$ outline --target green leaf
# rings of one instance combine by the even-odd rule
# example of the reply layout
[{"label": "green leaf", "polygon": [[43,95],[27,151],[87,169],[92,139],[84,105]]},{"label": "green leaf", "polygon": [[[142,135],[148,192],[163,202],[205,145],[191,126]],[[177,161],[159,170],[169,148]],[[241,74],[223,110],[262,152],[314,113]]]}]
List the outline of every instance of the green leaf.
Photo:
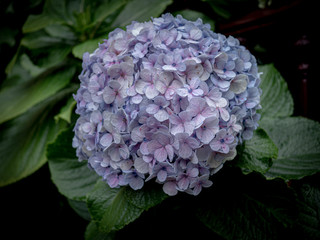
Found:
[{"label": "green leaf", "polygon": [[104,2],[95,10],[94,15],[94,21],[93,19],[92,25],[94,25],[102,21],[108,17],[110,15],[116,11],[124,5],[128,1],[124,0],[109,0]]},{"label": "green leaf", "polygon": [[34,32],[38,30],[42,29],[51,24],[57,22],[53,18],[46,14],[42,14],[38,15],[29,15],[26,22],[24,24],[22,28],[23,33],[27,33]]},{"label": "green leaf", "polygon": [[[311,183],[303,183],[297,182],[293,187],[297,195],[297,206],[299,213],[297,220],[296,228],[301,232],[302,232],[302,236],[306,239],[320,239],[320,214],[319,216],[320,208],[320,190],[315,181]],[[316,181],[319,182],[319,177]]]},{"label": "green leaf", "polygon": [[54,46],[54,45],[62,43],[69,43],[65,40],[57,37],[53,37],[47,34],[46,32],[42,31],[38,31],[38,32],[27,34],[23,37],[21,41],[21,45],[26,47],[30,49],[37,49],[41,48]]},{"label": "green leaf", "polygon": [[46,14],[49,17],[55,20],[63,23],[72,24],[71,17],[72,19],[72,12],[68,12],[68,6],[69,6],[73,9],[72,7],[74,7],[74,3],[77,7],[80,3],[80,1],[74,1],[58,0],[60,1],[54,0],[46,0],[43,10],[44,10],[44,13],[42,14]]},{"label": "green leaf", "polygon": [[283,182],[267,181],[254,175],[240,176],[234,172],[229,172],[226,176],[226,171],[224,176],[216,178],[214,185],[206,196],[202,196],[202,201],[198,202],[198,206],[196,209],[196,214],[201,221],[209,228],[221,236],[226,239],[237,239],[241,240],[248,239],[270,240],[271,239],[283,239],[282,234],[292,228],[296,214],[296,210],[293,201],[294,197],[292,193]]},{"label": "green leaf", "polygon": [[266,131],[279,149],[278,158],[273,161],[273,165],[271,167],[265,174],[268,179],[272,179],[278,177],[282,178],[286,180],[293,179],[299,179],[305,176],[311,175],[319,171],[320,171],[320,123],[301,117],[289,117],[285,118],[264,119],[260,122],[260,126]]},{"label": "green leaf", "polygon": [[265,173],[272,165],[272,158],[277,158],[278,150],[276,146],[263,129],[257,129],[254,133],[252,139],[244,142],[243,145],[238,146],[238,155],[239,157],[235,164],[239,167],[246,169],[246,172],[251,171],[256,171],[261,173]]},{"label": "green leaf", "polygon": [[230,5],[229,1],[223,0],[202,0],[204,1],[208,1],[211,7],[217,15],[218,15],[226,19],[228,19],[230,18],[232,14]]},{"label": "green leaf", "polygon": [[110,240],[115,239],[115,232],[107,233],[108,234],[100,232],[98,228],[96,223],[92,222],[90,222],[87,227],[86,229],[85,236],[85,240]]},{"label": "green leaf", "polygon": [[74,134],[71,126],[70,128],[60,133],[56,140],[51,144],[48,145],[47,152],[47,156],[52,179],[61,194],[65,195],[67,198],[80,201],[85,200],[87,192],[91,191],[99,177],[95,172],[89,169],[86,161],[80,162],[76,156],[76,150],[72,146],[72,141]]},{"label": "green leaf", "polygon": [[52,116],[55,114],[54,105],[68,94],[75,90],[74,88],[68,88],[47,99],[30,109],[22,115],[12,120],[0,125],[0,154],[1,158],[0,171],[0,187],[17,181],[31,174],[42,166],[47,160],[45,153],[47,143],[54,140],[61,128],[65,127],[65,123],[56,124]]},{"label": "green leaf", "polygon": [[46,69],[41,68],[33,63],[29,57],[28,55],[24,54],[22,56],[21,54],[20,61],[21,65],[24,69],[28,71],[31,76],[34,77],[38,75],[44,71]]},{"label": "green leaf", "polygon": [[151,0],[147,1],[143,0],[132,0],[126,4],[125,7],[117,17],[112,24],[112,27],[118,27],[125,26],[129,24],[133,21],[144,22],[142,21],[147,21],[151,20],[151,17],[157,17],[165,10],[168,5],[172,4],[173,0]]},{"label": "green leaf", "polygon": [[19,115],[23,113],[36,104],[40,102],[53,95],[66,86],[74,75],[75,71],[75,67],[69,67],[71,68],[56,70],[54,74],[52,71],[48,71],[39,76],[32,80],[25,82],[21,84],[12,86],[5,88],[0,91],[0,102],[2,103],[0,106],[0,124]]},{"label": "green leaf", "polygon": [[214,31],[215,23],[213,20],[206,15],[204,13],[193,10],[187,9],[179,11],[178,11],[174,13],[175,16],[179,14],[183,16],[186,19],[191,21],[195,21],[199,18],[202,19],[204,24],[209,23],[211,27],[211,30]]},{"label": "green leaf", "polygon": [[63,25],[55,24],[53,24],[46,27],[45,26],[45,30],[50,36],[65,39],[76,40],[76,38],[75,34],[71,31],[70,27]]},{"label": "green leaf", "polygon": [[293,113],[293,100],[288,88],[287,84],[281,75],[273,65],[271,64],[267,65],[259,66],[259,71],[263,73],[261,77],[261,84],[260,86],[262,90],[261,103],[262,108],[260,111],[262,118],[266,116],[267,117],[282,117],[291,116]]},{"label": "green leaf", "polygon": [[66,121],[67,123],[71,123],[71,117],[73,110],[76,105],[76,102],[73,97],[70,97],[67,102],[65,106],[61,108],[59,114],[54,117],[55,121],[57,122],[61,119]]},{"label": "green leaf", "polygon": [[96,222],[100,231],[108,233],[112,231],[116,231],[138,218],[144,210],[148,210],[149,208],[158,204],[168,196],[164,194],[161,188],[157,187],[149,188],[146,186],[141,190],[135,191],[128,187],[114,188],[110,188],[104,181],[98,181],[93,190],[88,194],[87,199],[88,208],[94,222]]},{"label": "green leaf", "polygon": [[91,221],[91,217],[85,201],[80,201],[69,199],[67,199],[69,204],[74,211],[80,216],[84,219],[88,221]]},{"label": "green leaf", "polygon": [[68,55],[71,51],[72,50],[72,46],[65,45],[61,44],[59,44],[52,47],[46,49],[45,53],[42,48],[35,51],[33,51],[33,56],[32,56],[36,65],[42,68],[48,69],[52,67],[56,67],[59,66],[65,62]]},{"label": "green leaf", "polygon": [[79,44],[74,47],[73,46],[72,52],[74,56],[80,59],[82,59],[84,53],[87,52],[92,53],[95,49],[99,48],[98,47],[99,42],[103,42],[101,41],[106,37],[100,37],[98,38],[89,40]]}]

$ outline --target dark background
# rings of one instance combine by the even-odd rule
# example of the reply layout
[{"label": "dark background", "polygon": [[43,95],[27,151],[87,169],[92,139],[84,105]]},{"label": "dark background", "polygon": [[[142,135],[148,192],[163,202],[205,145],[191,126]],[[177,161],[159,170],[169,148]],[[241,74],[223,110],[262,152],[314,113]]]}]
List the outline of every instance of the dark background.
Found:
[{"label": "dark background", "polygon": [[[318,56],[318,40],[316,36],[319,27],[317,20],[319,14],[315,5],[316,1],[297,1],[273,0],[272,5],[264,9],[260,9],[255,5],[248,5],[234,4],[230,10],[232,14],[229,19],[222,18],[213,11],[206,2],[176,0],[165,12],[173,12],[185,9],[197,10],[204,13],[215,21],[215,32],[236,37],[255,55],[260,64],[274,63],[287,82],[294,99],[296,116],[304,116],[319,121],[319,76],[315,74],[320,70]],[[83,239],[85,228],[88,222],[80,217],[73,211],[64,196],[60,195],[51,180],[47,163],[37,172],[23,180],[0,189],[0,199],[1,239]],[[41,12],[41,4],[33,9],[29,1],[0,1],[0,25],[17,30],[16,39],[22,36],[21,27],[29,14],[37,14]],[[190,228],[197,229],[197,237],[201,239],[210,234],[210,239],[221,239],[202,225],[181,224],[174,227],[181,228],[182,235],[167,235],[166,239],[192,239],[188,231],[182,230]],[[17,48],[17,42],[13,47],[2,43],[0,50],[0,74],[2,80],[5,76],[4,69],[13,56]],[[178,211],[176,216],[168,210],[164,212],[158,212],[160,218],[175,221],[179,218],[187,217],[187,214]],[[134,233],[135,227],[145,223],[149,229],[152,224],[144,222],[151,213],[147,212],[136,222],[123,229]],[[165,232],[171,229],[165,228],[158,233],[149,230],[144,234],[151,234],[149,239],[157,239],[157,236],[166,236]],[[3,13],[11,3],[16,13],[10,15]],[[128,238],[127,234],[121,233],[118,238]],[[134,240],[140,236],[131,235]],[[154,223],[161,225],[161,221]]]}]

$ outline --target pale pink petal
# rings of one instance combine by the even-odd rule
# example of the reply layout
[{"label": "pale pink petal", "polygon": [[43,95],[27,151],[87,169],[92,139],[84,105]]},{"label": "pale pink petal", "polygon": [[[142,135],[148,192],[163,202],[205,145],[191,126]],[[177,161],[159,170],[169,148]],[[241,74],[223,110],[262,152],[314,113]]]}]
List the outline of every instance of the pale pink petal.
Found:
[{"label": "pale pink petal", "polygon": [[135,96],[137,93],[135,89],[135,85],[131,86],[131,87],[127,89],[127,95],[130,96]]},{"label": "pale pink petal", "polygon": [[229,151],[229,146],[226,144],[222,144],[221,147],[223,153],[228,153]]},{"label": "pale pink petal", "polygon": [[189,135],[191,135],[193,132],[195,128],[194,122],[190,121],[191,122],[185,122],[184,125],[184,132],[185,132]]},{"label": "pale pink petal", "polygon": [[199,173],[199,172],[198,168],[193,168],[189,173],[188,171],[188,175],[191,177],[197,177]]},{"label": "pale pink petal", "polygon": [[135,84],[135,88],[136,92],[140,94],[144,94],[145,88],[150,84],[146,82],[141,80],[138,80]]},{"label": "pale pink petal", "polygon": [[155,104],[149,104],[146,109],[146,112],[150,114],[154,114],[158,112],[159,110],[159,106]]},{"label": "pale pink petal", "polygon": [[155,84],[156,90],[157,90],[162,94],[164,94],[166,92],[167,88],[167,87],[164,82],[160,81],[156,81]]},{"label": "pale pink petal", "polygon": [[116,162],[120,161],[121,158],[120,157],[119,150],[117,146],[111,146],[110,148],[109,146],[108,153],[108,154],[112,161]]},{"label": "pale pink petal", "polygon": [[170,196],[173,196],[177,194],[178,192],[176,188],[176,183],[171,181],[170,182],[166,182],[163,186],[163,191]]},{"label": "pale pink petal", "polygon": [[163,147],[157,140],[153,140],[149,141],[147,145],[148,151],[150,153],[154,153],[155,151],[156,150]]},{"label": "pale pink petal", "polygon": [[147,85],[145,92],[145,94],[148,99],[152,99],[159,95],[159,91],[157,90],[153,84],[148,86]]},{"label": "pale pink petal", "polygon": [[169,144],[165,146],[165,148],[167,152],[169,160],[172,161],[173,159],[174,154],[174,150],[172,146],[173,145],[169,145]]},{"label": "pale pink petal", "polygon": [[173,114],[169,116],[169,120],[171,124],[173,124],[177,125],[181,123],[182,122],[180,118],[181,117],[176,116],[178,115]]},{"label": "pale pink petal", "polygon": [[105,102],[105,103],[110,104],[115,100],[115,96],[116,96],[115,92],[110,88],[107,86],[106,86],[103,92],[103,98]]},{"label": "pale pink petal", "polygon": [[162,122],[168,119],[169,119],[169,115],[166,110],[162,110],[164,109],[160,110],[156,113],[155,112],[154,116],[158,121]]},{"label": "pale pink petal", "polygon": [[226,71],[225,74],[228,78],[234,78],[236,76],[235,72],[231,71]]},{"label": "pale pink petal", "polygon": [[141,128],[142,127],[136,127],[132,130],[131,135],[131,139],[136,142],[140,142],[143,141],[144,137],[145,137],[144,133]]},{"label": "pale pink petal", "polygon": [[145,155],[141,158],[143,158],[143,162],[144,161],[147,163],[151,163],[153,160],[154,159],[152,155],[147,155],[149,156]]},{"label": "pale pink petal", "polygon": [[200,115],[197,115],[192,121],[194,124],[196,130],[197,128],[201,127],[201,126],[206,118],[203,116],[199,114]]},{"label": "pale pink petal", "polygon": [[136,158],[134,162],[134,166],[137,171],[143,174],[145,174],[149,172],[149,164],[146,162],[141,158]]},{"label": "pale pink petal", "polygon": [[159,132],[157,133],[156,133],[152,135],[152,139],[153,139],[159,142],[159,144],[161,144],[163,146],[167,145],[170,141],[170,137],[169,139],[170,135],[167,133]]},{"label": "pale pink petal", "polygon": [[221,145],[220,141],[214,140],[210,142],[210,146],[212,150],[217,151],[220,149]]},{"label": "pale pink petal", "polygon": [[201,115],[207,118],[210,117],[218,117],[219,115],[218,116],[218,111],[214,108],[210,107],[206,107],[201,113]]},{"label": "pale pink petal", "polygon": [[167,176],[167,172],[163,170],[160,170],[157,174],[157,178],[160,182],[164,182],[166,180]]},{"label": "pale pink petal", "polygon": [[166,71],[177,71],[177,68],[172,66],[173,65],[166,65],[162,66],[162,69]]},{"label": "pale pink petal", "polygon": [[208,144],[214,137],[215,136],[215,132],[210,129],[208,130],[203,131],[202,136],[202,138],[200,139],[204,144]]},{"label": "pale pink petal", "polygon": [[192,149],[190,148],[188,144],[182,143],[181,145],[180,143],[179,150],[179,156],[184,159],[186,159],[190,157],[191,157],[192,153]]},{"label": "pale pink petal", "polygon": [[188,89],[184,88],[178,88],[180,89],[176,89],[176,93],[180,96],[182,97],[186,97],[188,94]]},{"label": "pale pink petal", "polygon": [[185,111],[183,111],[179,113],[179,117],[181,118],[182,122],[187,122],[191,121],[192,117],[193,116],[189,113],[191,112]]},{"label": "pale pink petal", "polygon": [[141,95],[137,94],[137,95],[131,98],[132,103],[137,104],[141,103],[143,99],[143,97]]},{"label": "pale pink petal", "polygon": [[196,89],[192,91],[192,94],[195,96],[202,96],[204,92],[203,91],[202,89]]},{"label": "pale pink petal", "polygon": [[119,152],[120,156],[124,159],[127,159],[129,157],[130,153],[128,148],[125,144],[124,147],[119,148]]},{"label": "pale pink petal", "polygon": [[116,90],[120,89],[121,85],[118,81],[113,80],[108,83],[108,84],[111,89]]},{"label": "pale pink petal", "polygon": [[177,125],[173,125],[171,128],[171,132],[174,136],[175,135],[178,133],[183,133],[185,130],[183,124],[179,124]]},{"label": "pale pink petal", "polygon": [[228,121],[230,117],[229,113],[228,112],[225,108],[219,108],[220,115],[221,117],[224,121]]},{"label": "pale pink petal", "polygon": [[225,98],[221,98],[216,102],[216,106],[219,107],[223,107],[227,106],[228,103],[226,99]]},{"label": "pale pink petal", "polygon": [[164,162],[167,158],[168,154],[167,156],[167,152],[165,148],[163,147],[156,149],[154,153],[154,157],[157,161],[162,162]]},{"label": "pale pink petal", "polygon": [[179,179],[178,185],[179,189],[184,190],[186,190],[188,187],[190,182],[188,178],[183,177],[180,181]]},{"label": "pale pink petal", "polygon": [[106,148],[110,146],[112,142],[113,138],[111,134],[107,133],[108,134],[104,134],[100,139],[100,143],[102,146]]},{"label": "pale pink petal", "polygon": [[150,154],[149,150],[148,149],[148,143],[150,142],[142,142],[140,146],[140,152],[144,155],[146,155]]},{"label": "pale pink petal", "polygon": [[189,146],[190,148],[195,149],[199,147],[200,143],[197,139],[192,137],[188,137],[186,140],[186,142]]}]

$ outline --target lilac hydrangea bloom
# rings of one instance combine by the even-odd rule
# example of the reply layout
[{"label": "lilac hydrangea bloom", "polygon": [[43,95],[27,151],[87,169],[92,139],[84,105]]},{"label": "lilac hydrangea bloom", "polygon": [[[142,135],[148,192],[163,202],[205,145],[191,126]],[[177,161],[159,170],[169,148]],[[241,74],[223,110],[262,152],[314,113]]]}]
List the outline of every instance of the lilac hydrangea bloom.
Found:
[{"label": "lilac hydrangea bloom", "polygon": [[182,191],[196,196],[205,188],[209,187],[213,184],[209,176],[220,170],[225,162],[236,157],[236,146],[244,140],[250,139],[258,126],[261,90],[259,86],[260,80],[255,58],[241,45],[237,39],[212,32],[208,24],[203,24],[201,18],[194,22],[186,20],[181,16],[174,17],[170,14],[166,14],[145,23],[133,22],[126,30],[118,29],[111,32],[106,40],[91,54],[85,53],[83,57],[83,70],[79,77],[81,83],[78,92],[74,97],[77,102],[76,113],[80,115],[74,129],[75,135],[73,142],[79,161],[87,160],[89,167],[95,170],[110,187],[130,186],[134,190],[141,189],[146,181],[154,180],[163,186],[163,191],[171,197]]}]

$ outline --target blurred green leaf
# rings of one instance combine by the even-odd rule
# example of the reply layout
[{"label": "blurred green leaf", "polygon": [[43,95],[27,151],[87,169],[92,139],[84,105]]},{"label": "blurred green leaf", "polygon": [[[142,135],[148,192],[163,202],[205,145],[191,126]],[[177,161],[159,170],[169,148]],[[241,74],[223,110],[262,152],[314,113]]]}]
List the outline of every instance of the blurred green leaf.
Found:
[{"label": "blurred green leaf", "polygon": [[85,240],[110,240],[115,239],[115,232],[107,233],[108,234],[100,232],[98,228],[96,223],[92,221],[88,224],[88,225],[86,229],[85,236]]},{"label": "blurred green leaf", "polygon": [[127,0],[106,0],[108,1],[104,1],[94,12],[94,16],[93,21],[91,24],[93,25],[97,24],[102,21],[117,10],[122,7],[127,3]]},{"label": "blurred green leaf", "polygon": [[56,140],[51,144],[48,145],[47,152],[47,156],[52,179],[61,194],[65,195],[68,199],[80,201],[85,200],[87,194],[94,186],[99,177],[96,173],[88,168],[86,161],[80,162],[76,156],[76,150],[72,146],[72,140],[74,136],[72,127],[60,133]]},{"label": "blurred green leaf", "polygon": [[60,38],[50,36],[46,33],[43,31],[39,31],[34,33],[25,35],[25,37],[23,37],[21,41],[21,45],[26,47],[30,49],[36,49],[53,46],[53,45],[60,44],[64,41]]},{"label": "blurred green leaf", "polygon": [[77,200],[67,199],[69,204],[74,211],[81,217],[86,220],[89,221],[91,220],[91,217],[89,211],[87,207],[86,201],[81,201]]},{"label": "blurred green leaf", "polygon": [[13,47],[14,46],[16,41],[15,38],[19,31],[17,30],[19,29],[13,29],[9,27],[3,26],[1,26],[0,29],[0,34],[1,36],[0,41],[0,45],[3,44],[7,44],[11,47]]},{"label": "blurred green leaf", "polygon": [[293,187],[296,193],[297,197],[297,208],[299,212],[297,219],[296,226],[297,229],[302,232],[302,236],[306,239],[320,239],[320,214],[319,216],[320,208],[320,191],[318,183],[319,183],[319,177],[314,180],[314,181],[310,183],[300,182],[296,182]]},{"label": "blurred green leaf", "polygon": [[53,24],[46,27],[45,26],[45,30],[50,36],[59,38],[72,40],[76,40],[76,37],[69,27],[63,25]]},{"label": "blurred green leaf", "polygon": [[87,52],[91,53],[95,51],[94,50],[98,48],[98,44],[103,41],[104,37],[100,37],[95,39],[89,40],[88,40],[75,46],[72,50],[72,54],[76,57],[80,59],[82,59],[84,53]]},{"label": "blurred green leaf", "polygon": [[55,72],[47,71],[34,79],[23,83],[5,88],[0,91],[0,100],[3,104],[0,105],[0,124],[19,115],[23,113],[36,104],[40,102],[53,95],[66,86],[70,81],[74,75],[75,71],[75,67],[70,67],[65,69],[56,70]]},{"label": "blurred green leaf", "polygon": [[46,69],[42,68],[41,68],[33,63],[29,57],[28,55],[24,54],[22,56],[21,54],[20,60],[21,66],[27,71],[28,71],[31,76],[34,77],[40,74],[41,73]]},{"label": "blurred green leaf", "polygon": [[45,153],[46,146],[48,142],[53,141],[60,130],[65,127],[65,122],[56,123],[53,118],[55,112],[54,105],[70,93],[76,89],[72,87],[63,90],[30,109],[22,115],[12,120],[0,125],[0,154],[1,158],[0,171],[0,186],[4,186],[19,180],[31,174],[41,167],[47,160]]},{"label": "blurred green leaf", "polygon": [[73,97],[70,97],[67,102],[66,105],[61,108],[59,114],[54,117],[54,118],[57,123],[60,119],[66,121],[67,123],[71,123],[71,116],[73,112],[75,105],[76,107],[76,102]]},{"label": "blurred green leaf", "polygon": [[263,129],[257,129],[254,133],[252,139],[246,141],[236,149],[238,149],[238,153],[239,159],[234,163],[239,167],[244,168],[246,172],[256,171],[261,173],[265,173],[272,165],[272,159],[277,159],[278,150],[276,146],[270,138]]},{"label": "blurred green leaf", "polygon": [[208,2],[209,4],[216,14],[222,17],[227,19],[231,17],[230,4],[225,0],[202,0]]},{"label": "blurred green leaf", "polygon": [[269,179],[280,177],[286,180],[295,179],[299,179],[303,177],[308,176],[320,171],[320,123],[301,117],[288,117],[286,118],[280,118],[264,119],[260,122],[260,126],[266,131],[279,149],[278,158],[273,161],[273,165],[271,167],[264,175]]},{"label": "blurred green leaf", "polygon": [[27,33],[34,32],[38,30],[40,30],[51,24],[58,22],[48,15],[46,14],[42,14],[38,15],[29,15],[29,16],[24,24],[22,29],[23,33]]},{"label": "blurred green leaf", "polygon": [[165,10],[167,6],[173,3],[173,0],[151,0],[147,1],[143,0],[131,0],[126,4],[124,8],[114,21],[112,24],[112,27],[121,27],[125,26],[129,24],[133,21],[143,22],[145,21],[149,21],[151,17],[157,17]]},{"label": "blurred green leaf", "polygon": [[67,61],[68,54],[71,52],[72,48],[73,47],[68,45],[64,45],[60,44],[62,45],[58,45],[48,48],[44,51],[44,49],[39,49],[32,51],[32,58],[35,64],[40,67],[42,68],[49,69],[49,68],[59,66],[63,64]]},{"label": "blurred green leaf", "polygon": [[237,239],[242,240],[257,239],[262,240],[283,239],[282,234],[291,230],[294,223],[294,217],[297,215],[294,202],[294,196],[284,183],[271,181],[266,181],[261,177],[253,175],[242,176],[236,175],[233,171],[222,177],[215,178],[215,183],[208,194],[202,198],[202,201],[198,202],[195,212],[199,219],[209,228],[225,239],[229,240]]}]

